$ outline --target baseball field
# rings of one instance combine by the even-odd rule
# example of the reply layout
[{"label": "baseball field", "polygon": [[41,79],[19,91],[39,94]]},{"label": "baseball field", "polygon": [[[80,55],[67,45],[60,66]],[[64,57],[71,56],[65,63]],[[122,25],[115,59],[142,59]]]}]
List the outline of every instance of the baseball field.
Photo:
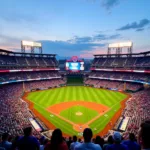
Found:
[{"label": "baseball field", "polygon": [[84,128],[88,127],[92,128],[94,134],[98,134],[99,133],[109,124],[111,119],[120,108],[121,106],[121,101],[122,101],[128,97],[126,94],[120,92],[94,88],[90,87],[78,86],[66,86],[68,87],[63,87],[46,90],[28,93],[26,98],[30,101],[33,105],[34,110],[44,117],[44,119],[55,127],[59,128],[67,135],[82,135],[82,132]]}]

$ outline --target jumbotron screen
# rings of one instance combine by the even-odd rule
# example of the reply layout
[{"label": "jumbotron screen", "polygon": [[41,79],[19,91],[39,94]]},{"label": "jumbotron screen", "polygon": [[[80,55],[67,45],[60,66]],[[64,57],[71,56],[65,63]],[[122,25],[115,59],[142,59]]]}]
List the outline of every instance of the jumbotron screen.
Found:
[{"label": "jumbotron screen", "polygon": [[83,71],[84,69],[84,62],[66,62],[66,70],[75,71]]}]

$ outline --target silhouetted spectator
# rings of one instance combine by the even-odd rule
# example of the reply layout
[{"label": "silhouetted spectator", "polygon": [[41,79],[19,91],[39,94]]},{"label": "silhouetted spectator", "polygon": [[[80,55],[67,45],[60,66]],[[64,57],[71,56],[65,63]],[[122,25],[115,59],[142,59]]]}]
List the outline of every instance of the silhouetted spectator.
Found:
[{"label": "silhouetted spectator", "polygon": [[64,140],[63,136],[62,135],[62,131],[59,129],[55,129],[52,134],[51,140],[50,143],[47,144],[44,150],[68,150],[68,147],[65,141]]},{"label": "silhouetted spectator", "polygon": [[96,136],[95,143],[95,144],[99,144],[102,148],[104,144],[104,138],[103,140],[100,136]]},{"label": "silhouetted spectator", "polygon": [[82,141],[79,137],[78,142],[81,143],[82,143]]},{"label": "silhouetted spectator", "polygon": [[8,142],[9,134],[8,133],[4,133],[2,136],[2,142],[0,143],[0,147],[3,148],[5,148],[5,150],[10,150],[12,145],[12,143],[10,142]]},{"label": "silhouetted spectator", "polygon": [[85,149],[90,150],[102,150],[100,146],[97,144],[92,143],[91,141],[93,134],[91,129],[90,128],[86,128],[86,130],[85,128],[83,133],[84,141],[84,142],[76,146],[75,145],[75,150],[87,150]]},{"label": "silhouetted spectator", "polygon": [[45,137],[43,136],[39,139],[40,145],[40,150],[44,150],[45,146],[44,145]]},{"label": "silhouetted spectator", "polygon": [[40,144],[37,139],[33,136],[32,135],[32,127],[28,127],[23,130],[24,132],[24,136],[19,139],[18,142],[18,149],[21,150],[39,150]]},{"label": "silhouetted spectator", "polygon": [[9,140],[7,141],[12,143],[13,137],[9,135],[8,139]]},{"label": "silhouetted spectator", "polygon": [[94,138],[93,138],[92,141],[94,144],[96,139]]},{"label": "silhouetted spectator", "polygon": [[77,136],[73,136],[73,141],[70,146],[70,150],[74,150],[75,146],[79,144],[80,144],[77,140]]},{"label": "silhouetted spectator", "polygon": [[139,131],[138,140],[143,150],[149,150],[150,148],[150,121],[144,121],[146,122],[142,123]]},{"label": "silhouetted spectator", "polygon": [[16,136],[12,143],[12,147],[11,150],[16,150],[17,146],[17,141],[18,143],[19,136]]},{"label": "silhouetted spectator", "polygon": [[114,144],[107,146],[106,150],[128,150],[128,147],[125,145],[121,144],[121,136],[119,132],[114,132],[113,138],[114,140]]},{"label": "silhouetted spectator", "polygon": [[114,143],[113,137],[111,136],[109,136],[106,144],[103,145],[103,150],[106,150],[107,146],[108,146]]},{"label": "silhouetted spectator", "polygon": [[67,143],[69,149],[72,142],[73,142],[71,137],[69,137],[69,141],[68,139]]},{"label": "silhouetted spectator", "polygon": [[140,150],[140,146],[136,141],[135,135],[132,133],[130,133],[129,136],[129,140],[121,142],[123,143],[121,144],[127,145],[129,150]]}]

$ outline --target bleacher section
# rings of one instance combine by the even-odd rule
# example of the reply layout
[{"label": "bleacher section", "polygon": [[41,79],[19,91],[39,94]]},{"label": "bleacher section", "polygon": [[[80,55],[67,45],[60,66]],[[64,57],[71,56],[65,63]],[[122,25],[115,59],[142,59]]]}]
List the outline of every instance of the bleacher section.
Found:
[{"label": "bleacher section", "polygon": [[58,67],[58,63],[55,57],[57,55],[53,54],[30,54],[32,53],[23,54],[15,52],[10,52],[5,50],[1,50],[0,48],[0,68],[4,68],[2,69],[8,68],[6,69],[11,68],[15,68],[13,69],[19,68],[23,69],[24,68],[47,68],[49,67],[54,68]]},{"label": "bleacher section", "polygon": [[133,83],[129,82],[127,83],[119,81],[113,81],[105,80],[93,79],[89,79],[84,82],[86,84],[84,85],[93,86],[97,88],[104,88],[114,90],[124,91],[125,90],[137,91],[142,88],[143,88],[143,84],[137,83]]},{"label": "bleacher section", "polygon": [[19,72],[5,73],[1,73],[0,76],[0,82],[3,82],[17,80],[26,80],[31,79],[44,78],[48,78],[53,77],[53,78],[57,77],[61,77],[58,72],[59,71],[34,71],[30,72]]},{"label": "bleacher section", "polygon": [[150,85],[150,51],[148,52],[141,53],[127,54],[118,54],[120,55],[112,54],[113,55],[106,54],[94,55],[94,59],[92,64],[91,67],[91,71],[89,75],[87,80],[85,82],[86,85],[91,85],[97,88],[104,88],[116,90],[120,90],[122,91],[126,89],[126,90],[137,91],[142,88],[143,84],[145,84]]},{"label": "bleacher section", "polygon": [[150,51],[142,53],[140,53],[129,54],[125,54],[115,55],[116,54],[110,55],[94,55],[95,58],[94,58],[93,62],[92,67],[97,68],[122,68],[126,69],[128,68],[145,69],[143,68],[148,69],[150,69]]},{"label": "bleacher section", "polygon": [[148,73],[135,73],[131,72],[133,73],[129,73],[123,72],[125,73],[121,72],[117,72],[109,71],[111,72],[107,71],[92,71],[89,76],[89,78],[93,78],[94,80],[94,78],[105,79],[109,79],[116,80],[114,79],[124,81],[126,80],[138,82],[138,81],[141,82],[139,81],[144,82],[150,82],[150,74]]}]

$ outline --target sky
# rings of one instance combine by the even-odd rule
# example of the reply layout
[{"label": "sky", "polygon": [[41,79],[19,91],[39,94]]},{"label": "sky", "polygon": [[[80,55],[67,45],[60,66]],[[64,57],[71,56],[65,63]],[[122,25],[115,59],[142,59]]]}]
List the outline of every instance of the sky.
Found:
[{"label": "sky", "polygon": [[[65,57],[78,56],[84,58],[92,58],[93,54],[102,54],[107,53],[107,48],[109,43],[132,41],[133,43],[133,52],[141,52],[150,50],[150,0],[0,0],[0,48],[8,50],[21,52],[21,40],[34,41],[41,42],[43,49],[43,53],[56,54],[61,57]],[[127,53],[127,50],[123,48],[123,53]]]}]

